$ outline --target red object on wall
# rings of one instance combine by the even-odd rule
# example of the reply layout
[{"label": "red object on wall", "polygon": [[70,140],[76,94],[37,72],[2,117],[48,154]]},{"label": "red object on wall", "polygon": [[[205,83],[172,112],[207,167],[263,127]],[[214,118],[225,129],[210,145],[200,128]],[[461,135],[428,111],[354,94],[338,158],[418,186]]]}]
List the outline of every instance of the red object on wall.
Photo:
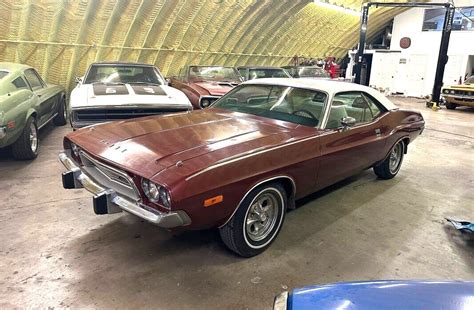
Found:
[{"label": "red object on wall", "polygon": [[411,45],[411,39],[408,37],[404,37],[400,39],[400,47],[404,49],[409,48]]}]

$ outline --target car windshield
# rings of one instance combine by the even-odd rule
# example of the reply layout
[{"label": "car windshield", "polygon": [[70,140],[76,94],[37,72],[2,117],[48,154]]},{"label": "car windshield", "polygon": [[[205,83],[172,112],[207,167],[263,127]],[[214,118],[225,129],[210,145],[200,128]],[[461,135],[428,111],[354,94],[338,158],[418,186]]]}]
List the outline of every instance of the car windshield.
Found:
[{"label": "car windshield", "polygon": [[329,78],[330,76],[324,69],[317,67],[302,67],[298,69],[298,73],[300,77],[314,77]]},{"label": "car windshield", "polygon": [[108,84],[123,83],[152,84],[163,85],[164,83],[161,77],[160,77],[153,66],[136,66],[116,65],[110,64],[112,65],[92,65],[84,81],[85,84],[96,83],[103,83]]},{"label": "car windshield", "polygon": [[281,120],[303,125],[314,127],[319,126],[327,99],[327,95],[323,92],[319,91],[285,86],[269,85],[254,85],[248,84],[237,87],[217,101],[212,107],[260,116],[277,120]]},{"label": "car windshield", "polygon": [[251,80],[261,78],[286,78],[291,77],[284,69],[276,68],[252,68],[250,69],[249,70],[249,80]]},{"label": "car windshield", "polygon": [[10,73],[6,71],[0,71],[0,79],[1,79],[8,75]]},{"label": "car windshield", "polygon": [[236,82],[240,83],[240,76],[235,68],[228,67],[204,66],[193,66],[189,68],[189,79],[194,82],[199,81],[203,81],[207,80],[216,81]]},{"label": "car windshield", "polygon": [[474,84],[474,76],[470,76],[472,77],[467,78],[464,83],[467,84]]}]

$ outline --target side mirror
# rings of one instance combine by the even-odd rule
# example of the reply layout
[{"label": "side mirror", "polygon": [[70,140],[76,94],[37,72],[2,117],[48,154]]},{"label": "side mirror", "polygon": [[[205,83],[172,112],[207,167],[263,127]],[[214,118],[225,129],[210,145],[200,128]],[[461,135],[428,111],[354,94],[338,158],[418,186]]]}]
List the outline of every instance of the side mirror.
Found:
[{"label": "side mirror", "polygon": [[165,81],[166,85],[171,86],[171,79],[170,78],[166,78]]},{"label": "side mirror", "polygon": [[80,77],[76,76],[75,79],[75,83],[77,84],[82,83],[82,77]]},{"label": "side mirror", "polygon": [[348,116],[341,118],[341,124],[346,130],[349,126],[350,127],[354,126],[357,122],[355,118]]}]

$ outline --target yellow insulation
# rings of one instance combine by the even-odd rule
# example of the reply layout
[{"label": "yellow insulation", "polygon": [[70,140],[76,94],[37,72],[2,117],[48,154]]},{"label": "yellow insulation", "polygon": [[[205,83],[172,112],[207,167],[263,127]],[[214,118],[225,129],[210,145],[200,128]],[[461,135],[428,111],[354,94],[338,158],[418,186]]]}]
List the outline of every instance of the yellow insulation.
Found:
[{"label": "yellow insulation", "polygon": [[[65,85],[70,89],[74,84],[74,76],[82,76],[90,63],[100,61],[124,61],[153,63],[167,76],[176,74],[181,67],[187,64],[246,65],[272,65],[277,66],[289,64],[294,55],[317,58],[331,56],[339,58],[345,56],[348,50],[356,45],[358,40],[360,17],[319,5],[310,0],[1,0],[0,5],[0,61],[8,61],[28,64],[38,69],[39,73],[49,82]],[[368,38],[375,36],[402,9],[372,8],[369,23]],[[328,0],[327,2],[355,10],[360,10],[363,1]]]}]

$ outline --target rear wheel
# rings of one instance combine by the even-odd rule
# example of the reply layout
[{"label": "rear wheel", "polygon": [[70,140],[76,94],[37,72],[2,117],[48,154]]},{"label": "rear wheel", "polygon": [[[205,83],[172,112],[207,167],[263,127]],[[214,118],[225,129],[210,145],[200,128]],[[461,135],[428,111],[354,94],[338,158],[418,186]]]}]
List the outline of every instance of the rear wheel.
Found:
[{"label": "rear wheel", "polygon": [[60,100],[58,109],[56,117],[53,120],[54,125],[58,126],[62,126],[66,124],[67,122],[67,111],[66,102],[65,98],[62,97]]},{"label": "rear wheel", "polygon": [[373,168],[375,173],[379,178],[384,179],[390,179],[394,177],[399,171],[404,157],[405,145],[403,141],[399,141],[392,149],[389,156],[381,163]]},{"label": "rear wheel", "polygon": [[257,255],[266,250],[275,239],[279,232],[283,223],[287,206],[287,198],[285,190],[281,184],[277,183],[270,183],[270,184],[258,187],[248,194],[241,204],[239,208],[227,224],[220,228],[220,234],[223,241],[228,248],[243,257],[249,257]]},{"label": "rear wheel", "polygon": [[447,109],[453,110],[456,109],[457,105],[452,103],[446,102],[446,104],[445,104]]},{"label": "rear wheel", "polygon": [[14,158],[23,160],[32,159],[36,158],[38,154],[39,142],[37,125],[35,119],[32,117],[28,118],[28,119],[20,137],[12,145],[12,153]]}]

